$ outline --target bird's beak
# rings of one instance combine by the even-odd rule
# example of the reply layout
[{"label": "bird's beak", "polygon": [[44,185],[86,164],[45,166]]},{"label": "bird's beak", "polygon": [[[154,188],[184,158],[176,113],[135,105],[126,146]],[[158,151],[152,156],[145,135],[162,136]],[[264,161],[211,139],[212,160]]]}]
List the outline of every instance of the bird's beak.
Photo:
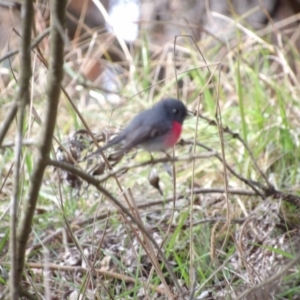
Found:
[{"label": "bird's beak", "polygon": [[186,118],[191,118],[189,117],[195,116],[195,113],[191,111],[188,110],[187,113]]}]

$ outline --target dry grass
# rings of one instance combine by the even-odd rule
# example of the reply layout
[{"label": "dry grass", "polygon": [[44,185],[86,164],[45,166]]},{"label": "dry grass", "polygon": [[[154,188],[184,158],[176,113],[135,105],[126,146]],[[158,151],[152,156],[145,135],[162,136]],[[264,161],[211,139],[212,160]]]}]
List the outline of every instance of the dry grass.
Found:
[{"label": "dry grass", "polygon": [[[237,37],[227,44],[204,39],[196,46],[190,37],[184,37],[179,44],[170,43],[158,48],[148,44],[145,38],[137,41],[137,46],[130,54],[132,59],[119,64],[101,60],[111,71],[116,82],[115,93],[109,93],[100,87],[101,78],[93,84],[79,75],[90,57],[96,58],[105,53],[112,37],[94,33],[97,38],[87,37],[67,47],[64,88],[69,97],[62,94],[53,148],[63,147],[73,154],[77,167],[90,172],[93,165],[104,166],[102,158],[98,157],[91,162],[81,161],[94,148],[93,143],[86,133],[83,119],[101,143],[120,129],[132,116],[166,96],[179,97],[199,116],[186,120],[181,143],[175,148],[175,157],[185,159],[164,164],[151,161],[148,153],[140,151],[126,155],[114,168],[123,170],[109,177],[101,169],[98,178],[103,186],[124,205],[140,221],[161,247],[172,268],[187,299],[198,299],[207,292],[207,299],[236,299],[244,291],[259,284],[278,272],[300,252],[299,225],[299,134],[300,106],[298,40],[281,28],[265,30],[263,35],[240,27],[237,31]],[[23,285],[39,299],[44,295],[50,299],[75,299],[80,295],[88,299],[165,299],[172,293],[178,296],[178,290],[148,237],[92,185],[65,172],[60,174],[49,166],[45,175],[33,224],[31,238],[28,242],[27,261]],[[35,156],[35,142],[43,115],[46,67],[41,57],[34,50],[33,55],[34,66],[31,96],[33,100],[28,108],[24,135],[29,144],[23,147],[20,210],[26,191]],[[13,150],[9,147],[4,147],[0,159],[1,180],[0,199],[1,266],[9,272],[8,234],[9,215],[8,211],[12,185]],[[253,291],[242,299],[267,298],[274,294],[280,299],[299,298],[299,267],[294,266],[265,286]],[[10,76],[10,81],[0,93],[0,115],[2,120],[15,92],[17,82]],[[150,183],[148,177],[151,172],[157,176],[163,196]],[[12,125],[3,145],[13,142],[16,129]],[[55,150],[52,154],[52,159],[65,160],[66,156]],[[269,32],[279,43],[275,46],[267,40]],[[192,155],[208,154],[212,157],[191,159]],[[0,284],[1,291],[6,283],[4,274]],[[175,167],[173,178],[167,173]],[[47,48],[42,48],[43,55],[47,58]],[[156,153],[154,160],[164,156]],[[14,72],[18,76],[18,63]]]}]

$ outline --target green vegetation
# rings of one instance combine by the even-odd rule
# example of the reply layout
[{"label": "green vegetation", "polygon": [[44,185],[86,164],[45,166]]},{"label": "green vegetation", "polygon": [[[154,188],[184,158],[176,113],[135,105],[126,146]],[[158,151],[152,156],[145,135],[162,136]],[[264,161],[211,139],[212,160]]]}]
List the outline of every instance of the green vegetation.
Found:
[{"label": "green vegetation", "polygon": [[[155,153],[152,161],[149,154],[140,150],[126,154],[113,168],[125,170],[102,181],[102,186],[121,202],[137,220],[141,221],[163,251],[184,293],[194,294],[195,299],[207,291],[217,299],[234,299],[244,291],[269,278],[300,254],[299,220],[300,202],[299,188],[300,176],[299,128],[300,112],[299,66],[300,56],[297,44],[282,32],[283,46],[270,44],[264,35],[239,33],[240,41],[211,45],[212,39],[200,41],[198,47],[187,37],[180,46],[176,45],[176,57],[173,57],[173,44],[166,45],[153,55],[150,49],[150,42],[144,37],[139,48],[133,51],[130,65],[124,62],[121,68],[107,62],[113,70],[120,85],[116,94],[117,102],[111,104],[104,90],[86,81],[80,90],[75,88],[84,83],[77,73],[85,58],[85,52],[78,47],[68,49],[70,58],[77,53],[76,64],[67,60],[64,86],[72,102],[62,92],[51,159],[59,159],[57,148],[61,145],[70,152],[78,163],[77,167],[92,174],[91,168],[104,162],[100,155],[88,162],[84,160],[85,155],[96,149],[87,134],[78,131],[84,129],[83,118],[102,145],[107,137],[115,133],[138,112],[151,106],[162,98],[168,96],[180,98],[195,115],[185,122],[181,143],[176,146],[175,155],[181,161],[152,164],[165,154]],[[38,298],[49,288],[52,299],[82,295],[87,299],[167,299],[163,277],[173,293],[178,294],[168,270],[147,236],[121,211],[91,184],[50,166],[46,170],[32,226],[31,237],[27,244],[27,262],[23,280],[26,288]],[[37,67],[33,69],[32,102],[27,108],[24,133],[26,144],[22,150],[22,169],[20,185],[19,210],[25,197],[37,153],[35,145],[43,117],[46,67],[37,59]],[[14,141],[16,127],[13,123],[2,146],[0,160],[0,265],[8,271],[10,267],[9,242],[9,206],[12,189],[13,148],[4,146]],[[299,268],[296,264],[280,277],[281,284],[275,281],[256,291],[260,295],[274,294],[280,299],[295,299],[300,296],[299,279]],[[14,78],[0,93],[0,115],[2,119],[16,89]],[[163,195],[151,185],[148,178],[154,167]],[[7,278],[0,276],[0,292],[5,287]],[[97,93],[100,101],[88,96],[92,92]],[[105,179],[107,169],[96,178]],[[162,274],[155,269],[156,257]],[[226,158],[222,156],[222,139]],[[173,167],[175,171],[173,178],[169,174]],[[216,115],[218,104],[222,113]],[[73,108],[73,104],[78,107],[79,115]],[[73,156],[76,151],[81,157]],[[163,70],[165,77],[159,77]],[[200,50],[206,58],[204,62]],[[225,175],[227,179],[227,196]]]}]

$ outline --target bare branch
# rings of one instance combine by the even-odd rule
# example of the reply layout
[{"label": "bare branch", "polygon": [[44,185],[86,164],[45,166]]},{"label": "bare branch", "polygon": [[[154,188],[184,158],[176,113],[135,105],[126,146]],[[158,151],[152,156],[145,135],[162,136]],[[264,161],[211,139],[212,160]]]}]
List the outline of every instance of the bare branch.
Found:
[{"label": "bare branch", "polygon": [[51,4],[51,16],[50,35],[50,54],[47,93],[45,118],[39,140],[38,147],[38,153],[31,176],[31,179],[28,190],[21,213],[17,231],[17,258],[18,270],[17,268],[18,281],[20,282],[24,266],[26,245],[31,229],[31,225],[38,197],[40,188],[52,145],[52,141],[55,125],[60,93],[60,86],[63,76],[63,65],[64,41],[59,31],[58,33],[56,22],[60,22],[61,26],[64,26],[65,10],[67,0],[54,0],[50,2]]},{"label": "bare branch", "polygon": [[214,157],[218,154],[212,150],[212,151],[205,153],[188,155],[188,156],[175,157],[169,156],[171,157],[166,157],[155,159],[151,159],[143,162],[133,163],[122,166],[122,167],[111,170],[104,175],[99,179],[99,182],[103,182],[107,180],[107,179],[120,173],[122,173],[128,171],[128,170],[137,168],[149,165],[153,165],[163,163],[169,162],[186,161],[192,161],[198,159],[203,159],[211,157]]},{"label": "bare branch", "polygon": [[[30,101],[29,90],[30,80],[32,75],[31,64],[31,51],[30,47],[32,26],[34,14],[33,4],[33,0],[25,0],[22,5],[21,13],[22,19],[22,35],[20,51],[20,60],[21,68],[19,82],[19,86],[14,103],[16,103],[16,106],[18,110],[18,120],[17,131],[15,141],[14,176],[13,187],[13,192],[11,200],[10,219],[10,242],[11,260],[10,283],[10,298],[15,300],[19,299],[20,291],[19,287],[20,283],[18,272],[17,249],[16,229],[17,223],[17,209],[18,205],[20,176],[21,159],[23,132],[23,126],[26,104]],[[7,120],[8,121],[2,133],[3,136],[8,129],[10,124],[13,119],[15,112],[14,104],[10,112],[11,114]]]},{"label": "bare branch", "polygon": [[[263,199],[267,198],[266,197],[262,192],[257,189],[257,185],[251,180],[249,180],[243,177],[236,172],[230,165],[225,162],[226,167],[230,173],[236,177],[247,185],[258,195]],[[196,145],[201,147],[207,150],[208,151],[214,151],[213,149],[203,144],[204,143],[197,142]],[[192,144],[195,142],[182,140],[179,142],[183,145],[187,145]],[[221,155],[216,152],[214,152],[215,154],[214,156],[221,162],[223,163],[223,159],[222,159]]]},{"label": "bare branch", "polygon": [[[38,46],[41,41],[49,34],[50,30],[50,28],[47,28],[38,36],[36,38],[31,44],[30,46],[31,50]],[[13,50],[11,51],[0,58],[0,63],[5,60],[12,57],[20,52],[18,51],[20,50]]]},{"label": "bare branch", "polygon": [[18,107],[16,102],[13,102],[5,118],[0,127],[0,147],[6,134],[10,126],[10,125],[15,117],[15,116],[17,112]]},{"label": "bare branch", "polygon": [[95,179],[94,177],[83,171],[78,169],[73,166],[69,164],[53,160],[48,160],[48,165],[50,165],[59,168],[77,175],[79,177],[95,187],[99,191],[109,200],[121,211],[146,235],[153,244],[157,250],[159,254],[161,259],[165,265],[173,282],[176,288],[179,293],[182,297],[182,292],[180,286],[176,277],[169,263],[157,242],[153,237],[146,229],[143,224],[138,221],[123,204],[114,197],[111,193],[101,186],[99,180]]},{"label": "bare branch", "polygon": [[[223,132],[230,134],[232,137],[233,138],[238,140],[242,144],[249,154],[254,166],[257,171],[265,181],[266,182],[269,189],[274,190],[274,188],[272,184],[269,181],[267,177],[263,171],[262,171],[258,165],[250,148],[246,142],[241,137],[239,134],[234,132],[227,127],[222,127]],[[217,123],[213,120],[206,117],[202,115],[199,115],[200,118],[206,120],[209,124],[210,125],[217,126]]]},{"label": "bare branch", "polygon": [[[108,271],[96,268],[92,268],[92,273],[95,274],[102,275],[109,278],[112,278],[120,280],[124,280],[124,281],[129,283],[140,284],[140,280],[138,283],[135,278],[114,272],[110,271]],[[49,263],[47,267],[51,270],[65,272],[72,272],[76,273],[77,272],[88,273],[90,270],[87,268],[76,266],[63,266],[55,264],[51,264]],[[29,263],[27,264],[29,268],[38,269],[42,269],[46,266],[40,263]],[[162,294],[166,294],[166,292],[163,288],[150,284],[149,287],[157,292],[157,293]]]},{"label": "bare branch", "polygon": [[[22,143],[22,147],[31,146],[35,146],[36,144],[34,140],[35,139],[30,139],[24,140],[23,138]],[[15,146],[17,144],[13,141],[8,141],[4,143],[0,146],[0,148],[4,149],[2,148],[11,148]]]},{"label": "bare branch", "polygon": [[[15,117],[15,116],[17,112],[17,103],[13,102],[11,107],[0,127],[0,147],[9,128],[11,123]],[[34,40],[30,46],[31,50],[35,48],[42,40],[45,36],[49,34],[50,30],[48,27],[44,32],[43,32]],[[4,56],[0,58],[0,63],[6,59],[7,59],[19,53],[19,50],[15,50],[8,53]],[[20,77],[20,81],[22,77],[22,75],[21,74]],[[25,28],[23,25],[23,30],[25,30]],[[31,59],[27,61],[31,62]],[[21,98],[17,98],[17,100],[19,99]]]}]

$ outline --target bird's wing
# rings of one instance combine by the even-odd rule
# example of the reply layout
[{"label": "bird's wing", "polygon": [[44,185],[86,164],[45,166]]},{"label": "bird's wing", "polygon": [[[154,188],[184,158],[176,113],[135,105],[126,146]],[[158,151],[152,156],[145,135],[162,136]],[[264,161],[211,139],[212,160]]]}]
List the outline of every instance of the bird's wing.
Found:
[{"label": "bird's wing", "polygon": [[172,124],[169,122],[163,121],[159,121],[161,122],[156,122],[155,124],[151,124],[147,125],[142,122],[139,124],[133,124],[137,126],[134,128],[128,128],[128,132],[126,136],[126,139],[122,152],[126,152],[128,150],[152,139],[156,137],[161,136],[167,133],[171,128]]},{"label": "bird's wing", "polygon": [[86,159],[87,159],[102,152],[103,151],[112,146],[119,143],[125,138],[123,134],[121,132],[121,134],[115,137],[104,145],[104,146],[95,151],[86,157]]}]

